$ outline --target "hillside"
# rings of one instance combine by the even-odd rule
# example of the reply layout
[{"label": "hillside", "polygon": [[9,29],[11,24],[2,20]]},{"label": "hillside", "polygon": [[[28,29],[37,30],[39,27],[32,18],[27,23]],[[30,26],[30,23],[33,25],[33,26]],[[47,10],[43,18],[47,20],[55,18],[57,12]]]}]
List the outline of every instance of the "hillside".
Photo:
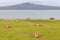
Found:
[{"label": "hillside", "polygon": [[[60,20],[51,21],[47,20],[38,20],[40,21],[36,20],[19,20],[19,22],[17,22],[14,20],[0,20],[0,40],[59,40],[60,38]],[[44,26],[38,26],[40,27],[34,26],[34,25],[36,21],[43,25]],[[35,31],[39,32],[39,37],[37,38],[34,37],[34,32],[37,32]],[[3,26],[7,23],[11,24],[11,28],[5,28],[5,26]]]},{"label": "hillside", "polygon": [[38,4],[28,3],[21,3],[23,4],[14,5],[10,6],[0,7],[0,10],[60,10],[60,7],[51,6]]}]

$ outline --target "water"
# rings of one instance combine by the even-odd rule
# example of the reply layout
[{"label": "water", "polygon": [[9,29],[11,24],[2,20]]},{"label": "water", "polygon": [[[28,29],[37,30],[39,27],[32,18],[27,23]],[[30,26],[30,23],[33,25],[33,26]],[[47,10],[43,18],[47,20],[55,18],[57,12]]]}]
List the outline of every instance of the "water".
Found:
[{"label": "water", "polygon": [[57,19],[60,19],[60,10],[0,10],[0,18],[5,18],[9,19],[22,18],[34,18],[43,19],[47,19],[51,17],[53,17]]}]

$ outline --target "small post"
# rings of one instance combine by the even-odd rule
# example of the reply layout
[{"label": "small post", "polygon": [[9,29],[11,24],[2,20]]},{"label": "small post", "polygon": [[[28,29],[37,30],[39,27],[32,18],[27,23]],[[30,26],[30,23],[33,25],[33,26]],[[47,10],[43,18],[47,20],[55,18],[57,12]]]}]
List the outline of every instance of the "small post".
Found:
[{"label": "small post", "polygon": [[21,19],[16,19],[16,23],[17,22]]},{"label": "small post", "polygon": [[36,27],[40,26],[40,23],[35,23],[35,26],[38,26]]},{"label": "small post", "polygon": [[34,34],[35,38],[38,38],[39,36],[39,32],[35,32]]},{"label": "small post", "polygon": [[5,24],[6,29],[7,28],[11,28],[11,25],[9,24]]}]

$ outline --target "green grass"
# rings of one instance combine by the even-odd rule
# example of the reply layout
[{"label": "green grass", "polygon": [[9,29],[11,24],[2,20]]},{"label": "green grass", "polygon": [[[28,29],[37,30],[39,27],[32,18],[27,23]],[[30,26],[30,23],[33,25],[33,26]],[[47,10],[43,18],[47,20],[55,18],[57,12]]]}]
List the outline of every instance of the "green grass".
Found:
[{"label": "green grass", "polygon": [[[21,20],[18,22],[17,22],[14,20],[0,20],[0,40],[60,40],[60,20],[51,21],[47,20]],[[36,31],[40,33],[39,38],[35,38],[34,36],[34,32],[36,32]],[[41,22],[39,23],[43,25],[44,26],[40,26],[38,27],[34,26],[35,22]],[[5,24],[7,23],[11,24],[11,27],[13,28],[5,28]]]}]

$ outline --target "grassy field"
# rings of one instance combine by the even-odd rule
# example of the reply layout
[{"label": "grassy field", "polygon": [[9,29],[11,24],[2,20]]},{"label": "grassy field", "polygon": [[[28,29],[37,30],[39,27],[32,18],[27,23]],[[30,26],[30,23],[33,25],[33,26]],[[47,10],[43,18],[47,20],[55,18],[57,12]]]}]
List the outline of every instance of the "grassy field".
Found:
[{"label": "grassy field", "polygon": [[[60,40],[60,20],[51,21],[49,20],[21,20],[18,22],[17,22],[14,20],[0,20],[0,40]],[[35,38],[34,36],[34,32],[36,32],[36,31],[40,33],[39,38]],[[11,24],[11,28],[5,28],[5,24],[7,23]],[[42,26],[37,27],[35,26],[34,26],[36,22],[39,22]]]}]

